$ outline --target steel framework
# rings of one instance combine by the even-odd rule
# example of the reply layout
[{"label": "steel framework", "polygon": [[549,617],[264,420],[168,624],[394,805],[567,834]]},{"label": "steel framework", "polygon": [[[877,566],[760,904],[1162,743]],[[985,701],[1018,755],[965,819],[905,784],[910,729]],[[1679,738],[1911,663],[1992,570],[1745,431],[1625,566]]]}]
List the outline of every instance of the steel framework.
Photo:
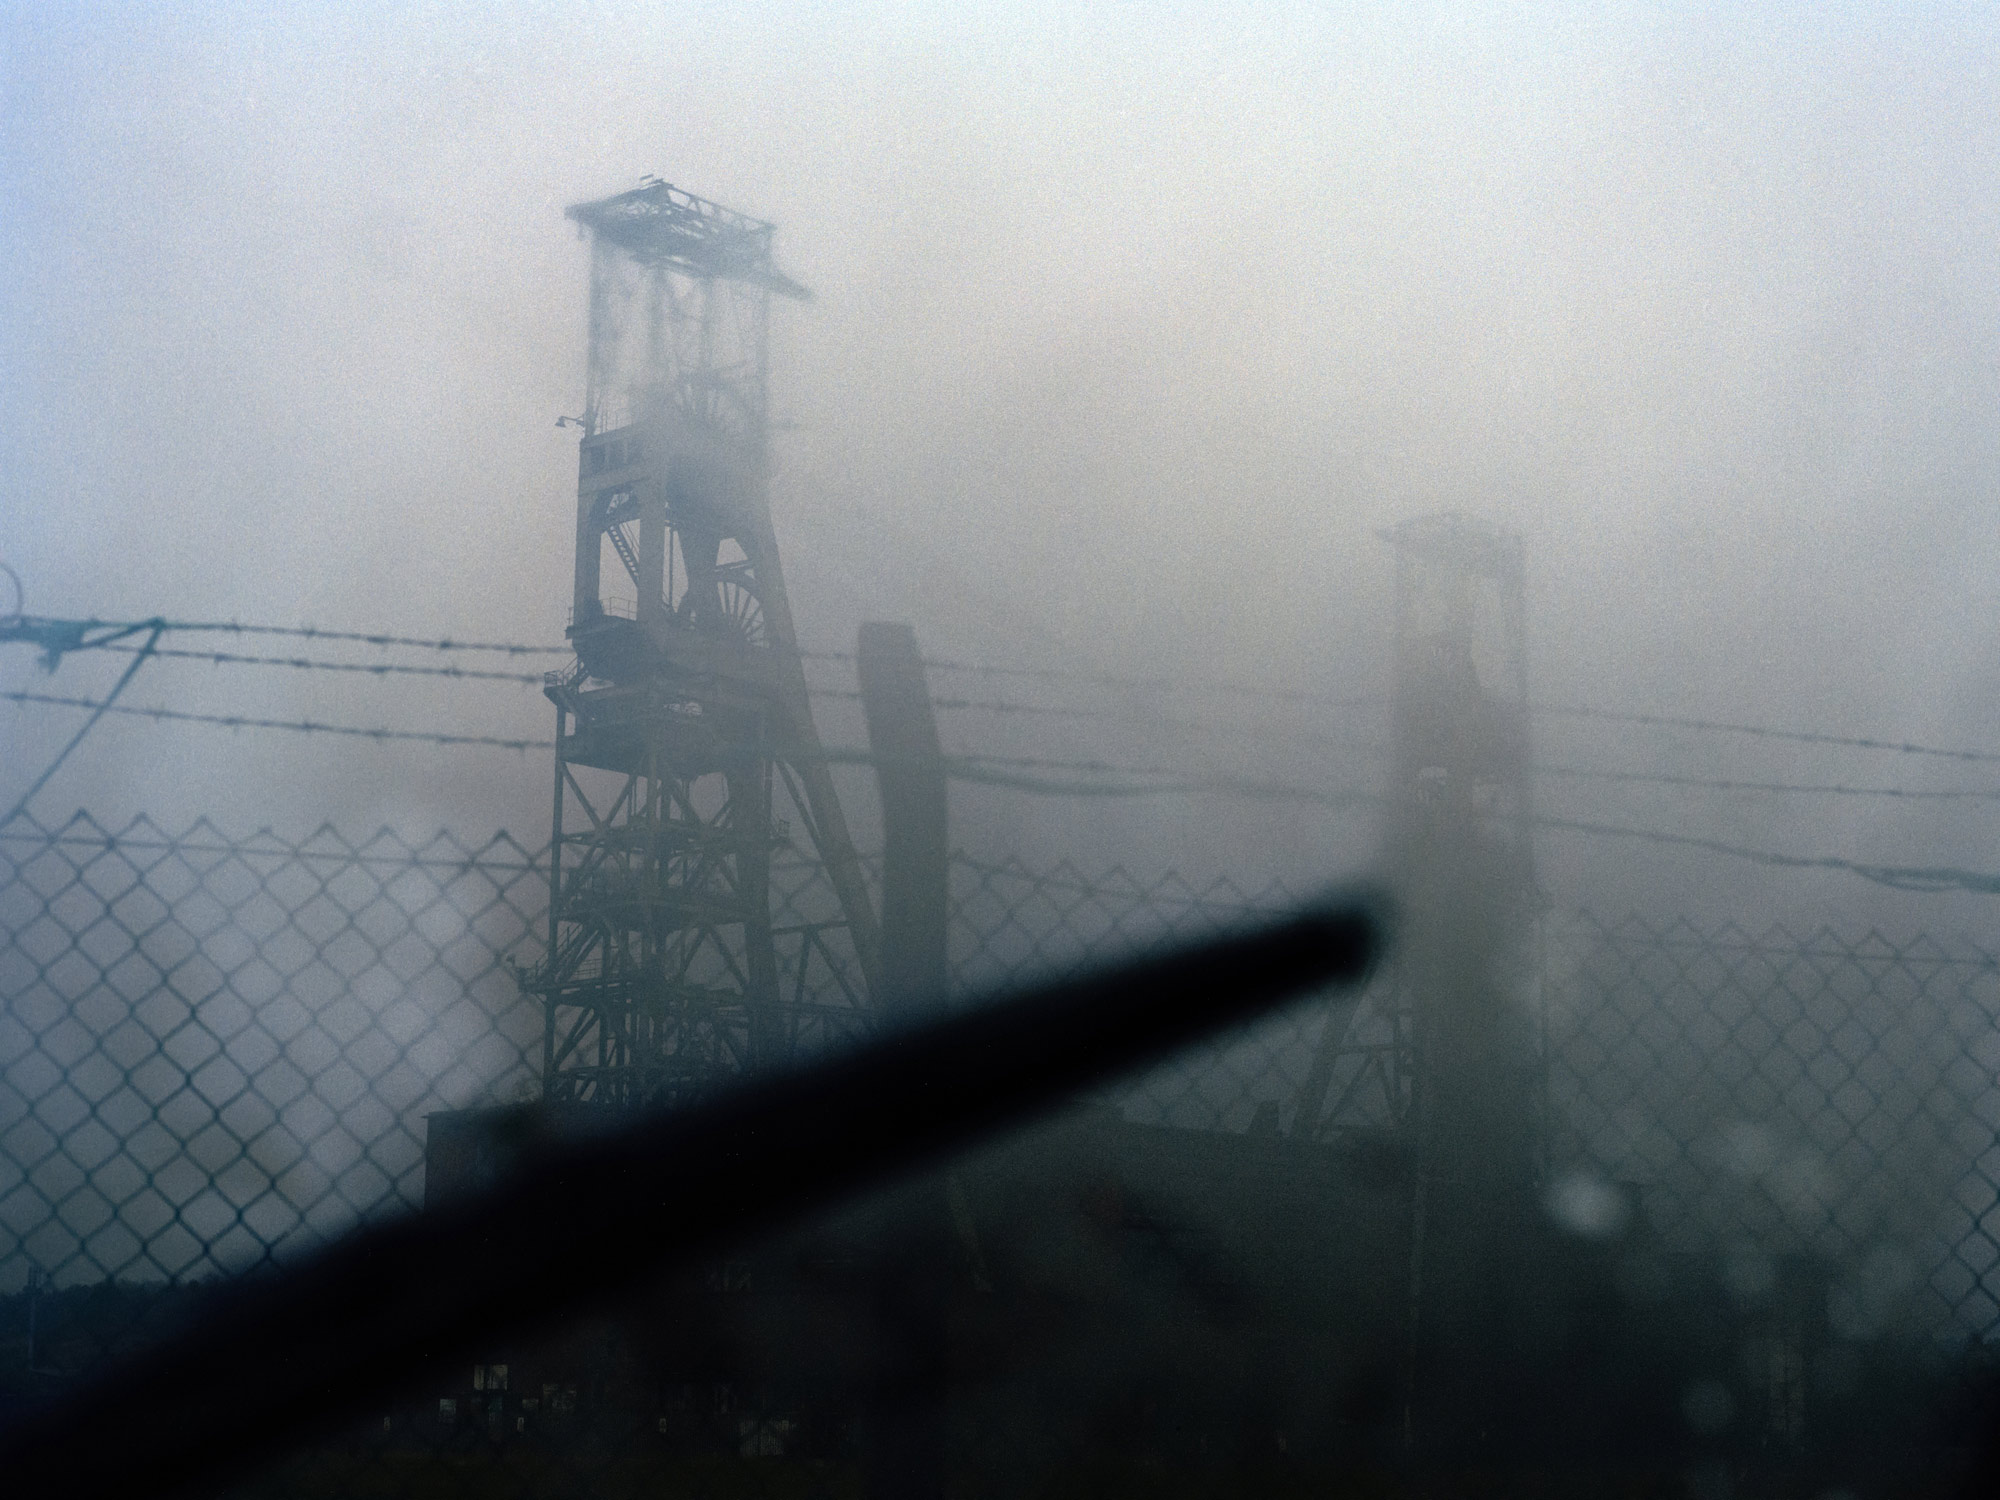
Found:
[{"label": "steel framework", "polygon": [[[544,1085],[548,1098],[624,1105],[685,1104],[741,1071],[777,1065],[863,1023],[876,979],[877,929],[865,883],[814,725],[768,505],[767,330],[771,295],[808,296],[772,263],[772,227],[655,180],[633,191],[567,211],[592,242],[587,396],[580,440],[571,664],[545,687],[557,711],[549,953],[528,981],[545,1002]],[[839,910],[774,926],[770,886],[771,854],[792,836],[773,804],[782,792],[830,879]]]},{"label": "steel framework", "polygon": [[1396,551],[1396,675],[1392,857],[1409,906],[1409,927],[1401,1010],[1405,1097],[1433,1151],[1455,1158],[1441,1169],[1456,1177],[1497,1173],[1517,1181],[1531,1153],[1528,1110],[1532,1103],[1533,936],[1537,903],[1532,851],[1532,773],[1528,747],[1523,560],[1519,537],[1453,513],[1407,521],[1388,535]]},{"label": "steel framework", "polygon": [[1514,1165],[1529,1147],[1517,1106],[1535,1098],[1531,1080],[1518,1075],[1535,1048],[1518,1023],[1533,1012],[1536,893],[1532,853],[1532,767],[1528,753],[1523,558],[1519,537],[1453,512],[1417,517],[1383,534],[1395,551],[1393,749],[1387,858],[1405,903],[1404,936],[1392,981],[1345,1027],[1331,1027],[1300,1091],[1294,1131],[1319,1136],[1354,1128],[1428,1138],[1438,1151],[1481,1135]]}]

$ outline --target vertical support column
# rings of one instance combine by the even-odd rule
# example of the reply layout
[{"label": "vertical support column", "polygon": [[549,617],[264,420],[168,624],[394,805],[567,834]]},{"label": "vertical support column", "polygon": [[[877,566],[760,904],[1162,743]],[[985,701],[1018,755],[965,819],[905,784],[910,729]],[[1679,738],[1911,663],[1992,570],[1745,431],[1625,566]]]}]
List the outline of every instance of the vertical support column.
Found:
[{"label": "vertical support column", "polygon": [[610,251],[594,235],[592,239],[588,309],[585,432],[589,436],[601,430],[600,409],[606,397],[611,375],[610,366],[616,341],[611,314],[611,280]]},{"label": "vertical support column", "polygon": [[781,1008],[780,981],[772,928],[769,893],[772,839],[772,772],[769,757],[767,716],[758,714],[738,750],[747,763],[727,774],[731,835],[738,840],[733,858],[737,889],[746,902],[744,922],[744,955],[747,972],[748,1038],[753,1067],[781,1066],[791,1055],[791,1038],[787,1035]]},{"label": "vertical support column", "polygon": [[643,495],[640,513],[639,575],[635,583],[637,598],[636,614],[642,629],[653,631],[664,627],[666,612],[667,509],[664,480],[656,480]]},{"label": "vertical support column", "polygon": [[[943,1004],[947,977],[948,875],[948,803],[943,759],[914,630],[907,624],[867,623],[859,633],[858,666],[864,711],[883,809],[885,844],[877,1010],[886,1025],[912,1024]],[[948,1318],[952,1263],[946,1206],[935,1184],[925,1184],[905,1198],[885,1235],[877,1270],[876,1312],[882,1345],[868,1424],[867,1475],[870,1500],[943,1500],[946,1476],[944,1396],[949,1376]]]},{"label": "vertical support column", "polygon": [[578,501],[573,586],[572,621],[573,625],[584,625],[596,615],[601,592],[600,568],[602,547],[602,529],[599,523],[601,498],[593,493],[581,496]]},{"label": "vertical support column", "polygon": [[914,631],[907,623],[864,623],[859,632],[858,671],[870,747],[875,763],[884,821],[884,862],[881,929],[881,991],[875,1003],[886,1020],[910,1020],[943,999],[947,987],[948,865],[947,784],[939,738]]},{"label": "vertical support column", "polygon": [[[564,817],[566,764],[563,745],[569,715],[559,703],[556,707],[552,822],[549,850],[547,936],[543,967],[552,966],[560,947],[562,914],[561,910],[564,857]],[[555,1003],[548,1000],[543,1007],[544,1047],[543,1051],[542,1092],[544,1098],[550,1097],[557,1075],[557,1019]]]}]

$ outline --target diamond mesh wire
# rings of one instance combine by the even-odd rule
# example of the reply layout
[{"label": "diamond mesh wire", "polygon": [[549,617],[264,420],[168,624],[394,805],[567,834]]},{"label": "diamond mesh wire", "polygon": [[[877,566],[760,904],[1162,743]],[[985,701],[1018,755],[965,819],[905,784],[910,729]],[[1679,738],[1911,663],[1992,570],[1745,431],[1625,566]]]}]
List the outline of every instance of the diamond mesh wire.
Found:
[{"label": "diamond mesh wire", "polygon": [[[538,958],[548,898],[543,857],[504,834],[477,844],[396,835],[231,838],[206,820],[173,834],[142,818],[114,831],[81,814],[57,827],[22,816],[0,831],[0,1293],[16,1294],[34,1274],[56,1285],[194,1281],[284,1257],[364,1219],[420,1203],[426,1114],[532,1096],[541,1017],[510,971]],[[1548,922],[1544,984],[1550,1173],[1588,1172],[1633,1185],[1650,1228],[1668,1244],[1734,1255],[1754,1278],[1761,1259],[1810,1252],[1853,1269],[1836,1312],[1859,1332],[1914,1285],[1939,1319],[1986,1339],[2000,1333],[2000,958],[1965,944],[1607,920],[1576,913]],[[950,949],[959,993],[986,992],[1285,908],[1285,889],[957,858]],[[1290,1109],[1327,1023],[1327,1008],[1309,1004],[1121,1087],[1114,1097],[1129,1119],[1207,1130],[1245,1130],[1264,1109]],[[779,927],[805,936],[795,982],[831,1001],[858,983],[839,945],[817,941],[838,910],[810,865],[774,869]],[[1330,1097],[1340,1099],[1370,1058],[1365,999]]]},{"label": "diamond mesh wire", "polygon": [[533,956],[546,885],[531,854],[504,834],[471,848],[444,834],[416,845],[387,830],[355,842],[326,827],[295,844],[267,832],[230,840],[205,821],[172,836],[142,818],[114,832],[81,815],[56,829],[19,819],[0,835],[0,1246],[0,1288],[20,1281],[30,1266],[55,1281],[189,1279],[245,1269],[341,1230],[361,1218],[421,1202],[425,1113],[452,1105],[522,1096],[533,1087],[541,1021],[506,965]]},{"label": "diamond mesh wire", "polygon": [[1853,937],[1824,928],[1805,934],[1607,920],[1582,912],[1552,924],[1547,982],[1550,1161],[1583,1165],[1636,1189],[1648,1227],[1671,1246],[1717,1254],[1754,1282],[1777,1256],[1808,1255],[1848,1270],[1831,1311],[1837,1331],[1867,1336],[1916,1289],[1922,1314],[1987,1339],[2000,1329],[2000,1081],[2000,960],[1980,948],[1919,937],[1898,944],[1873,931]]}]

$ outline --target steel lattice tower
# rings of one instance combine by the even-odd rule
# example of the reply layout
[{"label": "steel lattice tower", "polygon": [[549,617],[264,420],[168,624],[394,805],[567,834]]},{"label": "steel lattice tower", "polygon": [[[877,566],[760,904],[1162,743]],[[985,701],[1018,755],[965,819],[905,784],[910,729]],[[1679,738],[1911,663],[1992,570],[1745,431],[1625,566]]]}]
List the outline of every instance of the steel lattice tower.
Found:
[{"label": "steel lattice tower", "polygon": [[1523,556],[1519,537],[1459,514],[1420,516],[1383,534],[1394,550],[1393,743],[1386,861],[1404,905],[1403,939],[1389,979],[1362,1016],[1328,1034],[1300,1091],[1295,1132],[1311,1136],[1355,1131],[1452,1140],[1483,1134],[1510,1163],[1531,1146],[1521,1137],[1535,1090],[1521,1072],[1535,1049],[1518,1024],[1533,1012],[1537,894],[1532,855],[1532,775],[1527,724]]},{"label": "steel lattice tower", "polygon": [[1388,533],[1396,555],[1394,747],[1390,857],[1406,905],[1406,961],[1399,970],[1398,1040],[1407,1106],[1446,1154],[1472,1149],[1482,1170],[1516,1177],[1528,1169],[1532,1103],[1534,937],[1538,904],[1532,853],[1532,772],[1528,735],[1523,558],[1519,536],[1449,512],[1413,519]]},{"label": "steel lattice tower", "polygon": [[[631,1106],[680,1103],[745,1070],[773,1066],[863,1022],[876,976],[877,929],[859,864],[816,735],[768,506],[767,330],[771,297],[810,295],[773,266],[773,227],[652,179],[634,191],[567,210],[591,240],[588,385],[579,460],[571,668],[547,681],[557,712],[549,954],[529,980],[545,1001],[544,1086],[548,1099]],[[782,794],[838,898],[834,911],[773,915],[772,858],[790,845],[789,823],[773,815]]]},{"label": "steel lattice tower", "polygon": [[1519,537],[1456,514],[1416,518],[1388,533],[1396,553],[1394,753],[1389,859],[1402,907],[1401,949],[1391,1010],[1402,1093],[1402,1133],[1411,1170],[1405,1436],[1413,1445],[1455,1432],[1468,1462],[1492,1450],[1520,1416],[1508,1379],[1511,1357],[1535,1332],[1521,1299],[1536,1234],[1538,1005],[1534,939],[1540,902],[1532,864],[1532,782],[1526,688],[1523,557]]}]

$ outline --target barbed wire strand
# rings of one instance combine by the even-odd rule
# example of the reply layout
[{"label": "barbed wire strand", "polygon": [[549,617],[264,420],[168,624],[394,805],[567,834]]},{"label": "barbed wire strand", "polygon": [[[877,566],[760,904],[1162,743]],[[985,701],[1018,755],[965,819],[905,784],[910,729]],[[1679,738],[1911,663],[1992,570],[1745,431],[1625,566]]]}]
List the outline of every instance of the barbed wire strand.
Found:
[{"label": "barbed wire strand", "polygon": [[1869,881],[1902,890],[1929,893],[1955,890],[1979,894],[2000,894],[2000,874],[1970,871],[1949,867],[1896,866],[1864,863],[1838,856],[1790,854],[1748,847],[1706,837],[1537,815],[1530,820],[1538,828],[1702,850],[1772,867],[1828,870],[1854,874]]},{"label": "barbed wire strand", "polygon": [[[513,672],[446,665],[442,666],[392,662],[341,662],[312,658],[260,656],[179,648],[161,648],[152,653],[157,657],[220,665],[244,665],[376,676],[411,675],[482,681],[496,681],[541,686],[546,679],[543,673]],[[111,645],[101,648],[114,652],[137,651],[137,647]]]},{"label": "barbed wire strand", "polygon": [[[1385,701],[1380,695],[1331,695],[1255,682],[1122,674],[1070,668],[1042,668],[967,662],[943,658],[925,658],[924,665],[931,670],[954,674],[1130,688],[1144,691],[1207,692],[1329,707],[1367,706]],[[278,626],[229,621],[174,621],[166,622],[169,633],[223,633],[353,642],[380,647],[400,647],[446,652],[473,651],[523,655],[568,655],[571,646],[407,636],[382,632],[328,629],[314,626]],[[798,649],[796,653],[802,660],[854,663],[854,652]],[[107,623],[93,619],[76,623],[95,628]]]},{"label": "barbed wire strand", "polygon": [[[1556,704],[1531,706],[1534,716],[1733,734],[1788,742],[1877,751],[1974,763],[2000,763],[2000,752],[1944,748],[1881,738],[1784,729],[1702,717],[1600,709],[1577,705]],[[1262,699],[1347,708],[1381,706],[1389,700],[1383,695],[1331,696],[1258,684],[1119,675],[1072,669],[1017,667],[926,657],[925,667],[946,672],[1127,687],[1156,691],[1214,690]],[[168,631],[215,631],[354,641],[380,646],[400,646],[443,651],[487,651],[514,654],[570,655],[570,647],[407,637],[369,632],[331,631],[310,627],[280,627],[221,622],[166,622]],[[937,708],[1084,718],[1117,716],[1110,710],[1031,705],[1002,700],[938,699]],[[854,653],[799,651],[801,659],[852,663]],[[1199,721],[1186,721],[1189,727],[1208,727]]]},{"label": "barbed wire strand", "polygon": [[[943,697],[932,699],[934,710],[1137,723],[1157,728],[1212,732],[1267,733],[1275,729],[1293,740],[1357,748],[1381,748],[1377,746],[1358,746],[1351,737],[1253,721],[1225,722],[1126,710]],[[152,654],[163,658],[219,665],[251,666],[379,677],[406,675],[472,681],[492,681],[539,687],[546,682],[545,674],[393,662],[341,662],[318,658],[270,656],[179,648],[161,648]],[[858,702],[862,695],[855,689],[811,687],[808,692],[816,698]],[[130,653],[140,647],[109,644],[88,648]]]},{"label": "barbed wire strand", "polygon": [[[0,692],[0,701],[82,709],[150,720],[195,723],[234,729],[256,729],[360,738],[381,742],[412,742],[446,746],[477,746],[518,751],[555,749],[554,740],[403,730],[255,716],[215,714],[153,706],[114,705],[106,700],[16,690]],[[1049,758],[964,754],[944,757],[948,767],[986,772],[984,768],[1050,769],[1077,773],[1158,776],[1171,775],[1165,768],[1120,766],[1100,761],[1072,761]],[[770,751],[784,759],[822,758],[836,764],[875,765],[880,758],[865,750],[839,747],[772,746]],[[1107,793],[1122,794],[1122,789],[1106,787]]]},{"label": "barbed wire strand", "polygon": [[464,651],[500,653],[511,655],[569,655],[571,647],[508,642],[468,641],[451,638],[423,638],[376,632],[322,629],[314,626],[289,627],[212,621],[168,621],[165,628],[171,633],[220,633],[355,642],[380,647],[403,647],[447,652]]},{"label": "barbed wire strand", "polygon": [[[1539,765],[1534,773],[1541,777],[1730,792],[1819,795],[1928,801],[2000,801],[2000,789],[1921,789],[1836,783],[1802,783],[1702,777],[1660,772],[1636,772],[1564,765]],[[932,699],[934,709],[1140,723],[1155,727],[1211,732],[1278,733],[1291,741],[1333,744],[1355,750],[1384,751],[1379,743],[1257,721],[1218,721],[1126,711],[945,697]],[[257,656],[156,646],[151,656],[226,665],[247,665],[375,676],[407,675],[542,686],[545,674],[391,662],[338,662],[315,658]],[[1989,759],[1984,752],[1954,751],[1841,738],[1837,742],[1966,760]],[[858,702],[861,693],[853,689],[811,688],[813,697]],[[1775,736],[1805,732],[1767,731],[1700,720],[1708,727]],[[144,646],[110,643],[98,649],[134,654],[146,651]],[[1628,716],[1654,723],[1665,722],[1665,716]],[[1590,718],[1611,719],[1619,716],[1592,710]],[[1145,774],[1170,774],[1156,767]],[[1815,742],[1838,738],[1813,735]]]},{"label": "barbed wire strand", "polygon": [[[1919,789],[1827,783],[1791,783],[1548,765],[1536,767],[1537,776],[1736,792],[1807,794],[1916,800],[2000,801],[2000,789]],[[932,700],[935,710],[1138,723],[1154,727],[1210,732],[1279,733],[1292,741],[1334,744],[1353,749],[1382,751],[1380,744],[1260,721],[1217,721],[1122,710],[937,696]],[[225,665],[247,665],[383,677],[405,675],[542,686],[544,674],[390,662],[338,662],[315,658],[258,656],[227,652],[155,647],[150,656]],[[2000,753],[1942,749],[1904,743],[1651,715],[1627,715],[1597,710],[1549,708],[1538,713],[1661,726],[1690,727],[1953,759],[1967,762],[2000,761]],[[858,690],[815,687],[813,697],[858,702]],[[145,646],[111,643],[95,648],[132,655],[146,651]],[[1342,700],[1351,707],[1368,700]]]},{"label": "barbed wire strand", "polygon": [[1789,742],[1890,752],[1907,755],[1983,763],[2000,763],[2000,752],[1944,748],[1866,737],[1781,729],[1733,722],[1635,712],[1622,712],[1567,705],[1537,706],[1530,711],[1539,717],[1559,717],[1733,734]]},{"label": "barbed wire strand", "polygon": [[[1536,716],[1732,734],[1782,741],[1983,763],[2000,763],[2000,752],[1946,748],[1871,737],[1785,729],[1700,717],[1602,709],[1570,704],[1542,704],[1529,709]],[[1130,677],[1072,669],[1019,667],[925,658],[925,666],[940,671],[1169,690],[1211,687],[1274,700],[1310,702],[1343,707],[1380,706],[1388,701],[1384,695],[1333,697],[1254,684],[1230,684],[1163,677]],[[229,622],[168,620],[161,625],[167,632],[214,632],[356,642],[382,647],[551,655],[571,655],[569,646],[414,637],[377,632],[332,630],[311,626],[289,627]],[[939,699],[935,707],[1073,717],[1114,717],[1109,710],[1024,704],[1001,700]],[[801,659],[852,663],[854,653],[799,650]],[[90,629],[120,624],[92,619],[75,623]],[[131,622],[130,629],[150,628],[150,622]],[[1188,721],[1190,727],[1206,727],[1198,721]]]},{"label": "barbed wire strand", "polygon": [[[1774,867],[1841,871],[1896,889],[1933,893],[1948,890],[2000,895],[2000,875],[1955,868],[1869,864],[1839,856],[1786,854],[1705,837],[1537,814],[1529,820],[1538,828],[1703,850]],[[1135,782],[1063,780],[1026,776],[999,767],[1004,757],[946,756],[947,776],[1045,795],[1122,797],[1199,794],[1349,808],[1383,803],[1381,796],[1349,789],[1328,790],[1234,778],[1185,778]],[[377,741],[414,741],[442,745],[479,745],[520,751],[555,748],[551,742],[347,726],[114,705],[109,699],[100,701],[16,691],[0,694],[0,700],[66,706],[154,719],[365,738]],[[867,751],[841,747],[814,749],[798,748],[792,754],[821,756],[837,764],[874,764],[879,759]],[[1092,763],[1075,763],[1076,770]]]},{"label": "barbed wire strand", "polygon": [[157,707],[111,706],[109,702],[24,691],[0,692],[0,701],[103,710],[110,713],[159,721],[189,722],[236,729],[250,728],[360,738],[382,742],[395,741],[425,743],[443,746],[481,746],[522,751],[554,748],[554,741],[336,725],[310,720],[286,720],[254,716],[211,714]]},{"label": "barbed wire strand", "polygon": [[[1563,765],[1535,766],[1536,777],[1774,795],[1822,795],[1919,801],[2000,801],[2000,789],[1935,789],[1714,778]],[[1108,761],[996,756],[970,751],[957,758],[969,765],[1175,779],[1170,785],[1152,781],[1129,787],[1092,784],[1087,790],[1104,795],[1125,796],[1150,795],[1176,787],[1192,792],[1237,788],[1244,796],[1272,796],[1263,783],[1225,778],[1188,778],[1168,766],[1131,766]],[[242,728],[251,727],[327,733],[384,741],[393,740],[506,748],[553,748],[553,741],[447,734],[334,725],[311,720],[284,720],[243,715],[199,714],[183,710],[123,708],[117,711],[132,716]],[[163,649],[157,654],[283,666],[302,665],[370,673],[389,671],[540,682],[538,675],[391,664],[299,663],[283,658],[239,658],[227,653],[187,653]],[[44,694],[9,693],[0,696],[18,703],[33,702],[92,710],[109,701]],[[989,771],[976,778],[1000,784]],[[859,697],[843,691],[832,696]],[[136,655],[144,647],[128,647]]]},{"label": "barbed wire strand", "polygon": [[1913,801],[2000,801],[2000,788],[1919,789],[1890,786],[1859,786],[1843,783],[1799,783],[1699,777],[1667,773],[1622,771],[1561,765],[1538,765],[1533,768],[1535,776],[1569,780],[1592,780],[1623,784],[1656,785],[1687,789],[1770,794],[1810,794],[1852,797],[1897,799]]}]

